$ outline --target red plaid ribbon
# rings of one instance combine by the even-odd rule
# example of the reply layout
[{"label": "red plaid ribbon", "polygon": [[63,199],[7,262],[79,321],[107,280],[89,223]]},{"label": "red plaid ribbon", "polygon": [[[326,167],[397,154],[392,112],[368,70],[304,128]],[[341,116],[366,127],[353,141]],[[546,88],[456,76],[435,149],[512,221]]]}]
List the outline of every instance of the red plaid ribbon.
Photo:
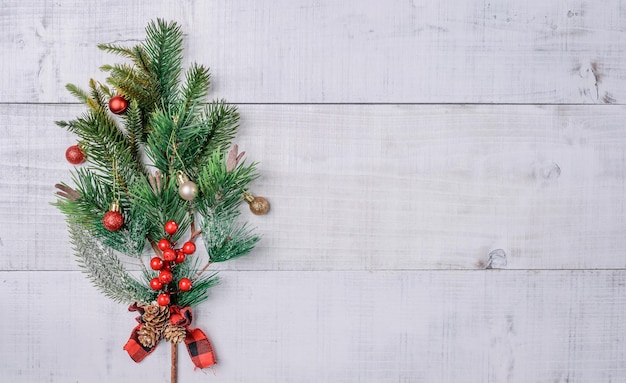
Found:
[{"label": "red plaid ribbon", "polygon": [[[190,326],[192,319],[192,311],[190,307],[170,306],[170,324],[177,326],[185,326],[187,331],[184,341],[192,361],[197,368],[206,368],[211,366],[216,363],[214,352],[206,334],[201,330],[197,328],[191,330]],[[140,315],[136,320],[140,323],[133,330],[129,339],[123,348],[136,363],[141,361],[156,349],[157,345],[149,348],[142,345],[138,339],[138,332],[143,326]],[[139,306],[135,303],[129,307],[129,311],[136,311],[141,314],[145,313],[143,307]]]}]

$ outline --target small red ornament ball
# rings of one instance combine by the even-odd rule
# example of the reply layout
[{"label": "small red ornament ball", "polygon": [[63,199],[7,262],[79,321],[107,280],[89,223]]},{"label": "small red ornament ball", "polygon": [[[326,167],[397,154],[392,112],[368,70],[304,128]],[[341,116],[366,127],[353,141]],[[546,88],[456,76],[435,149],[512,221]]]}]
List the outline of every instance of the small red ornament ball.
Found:
[{"label": "small red ornament ball", "polygon": [[170,301],[170,297],[169,294],[165,293],[161,293],[163,294],[159,294],[157,298],[157,301],[160,306],[165,306],[169,305]]},{"label": "small red ornament ball", "polygon": [[118,230],[122,227],[124,223],[124,219],[122,215],[119,211],[108,211],[103,218],[103,224],[106,229],[113,232]]},{"label": "small red ornament ball", "polygon": [[178,228],[178,226],[176,222],[174,221],[169,221],[165,224],[164,228],[167,233],[171,235],[175,234],[177,232]]},{"label": "small red ornament ball", "polygon": [[167,249],[171,248],[171,243],[166,239],[161,239],[158,243],[158,248],[163,251]]},{"label": "small red ornament ball", "polygon": [[150,267],[154,270],[160,270],[163,268],[164,264],[163,260],[161,258],[157,257],[153,257],[150,262]]},{"label": "small red ornament ball", "polygon": [[190,290],[192,286],[192,282],[190,279],[186,278],[181,278],[178,283],[179,290],[184,291],[188,291]]},{"label": "small red ornament ball", "polygon": [[179,264],[184,262],[186,258],[186,254],[182,251],[181,252],[180,250],[176,252],[176,256],[175,260],[174,260],[176,264]]},{"label": "small red ornament ball", "polygon": [[169,249],[165,249],[163,252],[163,259],[168,262],[171,262],[175,260],[177,255],[175,250],[174,250],[170,248]]},{"label": "small red ornament ball", "polygon": [[157,291],[162,289],[163,285],[163,284],[159,279],[155,277],[150,280],[150,286],[153,290]]},{"label": "small red ornament ball", "polygon": [[120,95],[116,95],[109,100],[109,109],[112,113],[117,114],[123,114],[127,109],[129,104],[127,100],[122,96]]},{"label": "small red ornament ball", "polygon": [[85,155],[79,145],[73,145],[69,147],[68,147],[65,153],[66,159],[69,163],[76,165],[83,163],[85,160]]},{"label": "small red ornament ball", "polygon": [[173,277],[171,271],[166,270],[162,270],[159,274],[158,278],[160,282],[161,282],[164,284],[168,284],[172,281]]},{"label": "small red ornament ball", "polygon": [[196,250],[196,246],[194,242],[189,241],[183,244],[182,251],[186,254],[193,254]]}]

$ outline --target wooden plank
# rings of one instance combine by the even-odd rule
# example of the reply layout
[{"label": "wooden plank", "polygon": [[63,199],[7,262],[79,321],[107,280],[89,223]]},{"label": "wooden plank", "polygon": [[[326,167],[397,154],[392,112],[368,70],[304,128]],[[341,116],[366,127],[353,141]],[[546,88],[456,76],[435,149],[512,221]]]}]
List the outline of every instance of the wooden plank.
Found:
[{"label": "wooden plank", "polygon": [[146,2],[109,1],[86,4],[75,0],[48,2],[8,0],[3,2],[0,17],[0,46],[3,56],[3,75],[0,79],[0,102],[61,102],[74,101],[63,88],[66,83],[86,84],[89,78],[105,79],[96,68],[117,58],[97,52],[96,44],[104,42],[133,43],[143,38],[143,28],[150,19],[161,17],[179,20],[186,34],[186,62],[197,61],[213,67],[216,95],[238,103],[623,103],[626,98],[626,8],[620,0],[581,2],[577,0],[519,2],[512,0],[493,2],[474,0],[447,3],[394,0],[384,2],[340,1],[200,1],[172,2],[161,0]]},{"label": "wooden plank", "polygon": [[[241,107],[242,127],[237,141],[251,160],[260,161],[261,178],[252,190],[271,199],[272,211],[264,217],[245,215],[264,237],[254,256],[227,263],[225,268],[247,270],[474,269],[486,267],[490,252],[501,248],[507,255],[506,269],[543,269],[626,268],[626,222],[624,218],[626,134],[623,128],[625,106],[378,106],[364,105],[309,106],[247,105]],[[70,165],[64,161],[64,150],[76,140],[52,124],[55,119],[72,118],[83,111],[79,106],[53,105],[0,105],[0,211],[2,251],[12,256],[0,257],[0,270],[62,270],[75,269],[62,216],[48,202],[53,201],[53,185],[60,180],[69,181]]]},{"label": "wooden plank", "polygon": [[[194,324],[210,336],[220,361],[213,371],[196,372],[184,350],[180,349],[180,381],[192,383],[214,378],[222,382],[456,382],[467,381],[524,383],[533,381],[568,382],[613,382],[626,380],[626,368],[623,362],[626,351],[626,296],[625,271],[505,271],[261,272],[223,271],[223,283],[213,290],[210,300],[196,309]],[[97,293],[78,272],[0,272],[4,294],[3,303],[12,309],[0,318],[0,365],[6,382],[57,382],[168,381],[169,348],[163,345],[138,366],[121,349],[136,322],[123,305],[111,303]]]}]

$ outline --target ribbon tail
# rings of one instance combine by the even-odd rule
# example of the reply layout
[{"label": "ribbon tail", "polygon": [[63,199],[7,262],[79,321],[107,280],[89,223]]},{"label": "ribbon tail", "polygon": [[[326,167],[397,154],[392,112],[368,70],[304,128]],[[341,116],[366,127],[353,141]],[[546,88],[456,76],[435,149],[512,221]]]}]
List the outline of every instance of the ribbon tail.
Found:
[{"label": "ribbon tail", "polygon": [[152,348],[145,347],[139,342],[138,337],[138,332],[142,325],[140,324],[134,328],[129,339],[123,348],[123,349],[127,351],[131,359],[137,363],[141,362],[145,358],[155,350],[157,346],[156,343]]},{"label": "ribbon tail", "polygon": [[202,369],[209,367],[215,364],[216,360],[210,341],[204,332],[197,328],[195,329],[188,329],[185,339],[185,343],[191,359],[195,366]]}]

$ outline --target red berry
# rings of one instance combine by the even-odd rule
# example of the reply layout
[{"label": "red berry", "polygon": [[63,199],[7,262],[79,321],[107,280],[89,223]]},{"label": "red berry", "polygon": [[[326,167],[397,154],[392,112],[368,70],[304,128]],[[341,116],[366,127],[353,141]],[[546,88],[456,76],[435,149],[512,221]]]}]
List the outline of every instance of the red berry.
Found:
[{"label": "red berry", "polygon": [[178,228],[178,224],[174,221],[169,221],[165,224],[164,228],[167,233],[171,235],[175,234],[177,232]]},{"label": "red berry", "polygon": [[116,95],[109,100],[109,109],[112,113],[117,114],[121,114],[125,112],[128,107],[129,103],[124,97],[120,95]]},{"label": "red berry", "polygon": [[170,297],[169,294],[165,293],[161,293],[163,294],[159,294],[157,298],[157,301],[160,306],[165,306],[169,305],[170,301]]},{"label": "red berry", "polygon": [[188,291],[190,290],[192,286],[192,282],[190,279],[186,278],[181,278],[178,283],[178,286],[181,291]]},{"label": "red berry", "polygon": [[65,154],[67,161],[71,163],[72,164],[77,165],[85,161],[85,155],[79,145],[73,145],[69,147],[68,147]]},{"label": "red berry", "polygon": [[183,244],[182,251],[186,254],[193,254],[196,250],[196,246],[194,242],[189,241]]},{"label": "red berry", "polygon": [[150,286],[152,289],[158,291],[159,289],[160,291],[163,286],[162,282],[157,278],[152,278],[150,281]]},{"label": "red berry", "polygon": [[150,267],[154,270],[160,270],[163,268],[164,264],[163,260],[161,258],[157,257],[153,257],[150,262]]},{"label": "red berry", "polygon": [[160,270],[171,271],[171,267],[170,262],[164,262],[163,268]]},{"label": "red berry", "polygon": [[177,251],[176,256],[175,263],[178,264],[183,263],[185,260],[186,256],[184,252],[182,251]]},{"label": "red berry", "polygon": [[163,257],[165,261],[170,262],[174,261],[176,258],[176,251],[170,248],[169,249],[165,249],[163,252]]},{"label": "red berry", "polygon": [[171,271],[166,270],[162,270],[159,274],[159,275],[158,279],[164,284],[168,284],[172,281],[173,277]]},{"label": "red berry", "polygon": [[171,243],[166,239],[161,239],[158,243],[158,248],[163,251],[167,249],[171,248]]}]

